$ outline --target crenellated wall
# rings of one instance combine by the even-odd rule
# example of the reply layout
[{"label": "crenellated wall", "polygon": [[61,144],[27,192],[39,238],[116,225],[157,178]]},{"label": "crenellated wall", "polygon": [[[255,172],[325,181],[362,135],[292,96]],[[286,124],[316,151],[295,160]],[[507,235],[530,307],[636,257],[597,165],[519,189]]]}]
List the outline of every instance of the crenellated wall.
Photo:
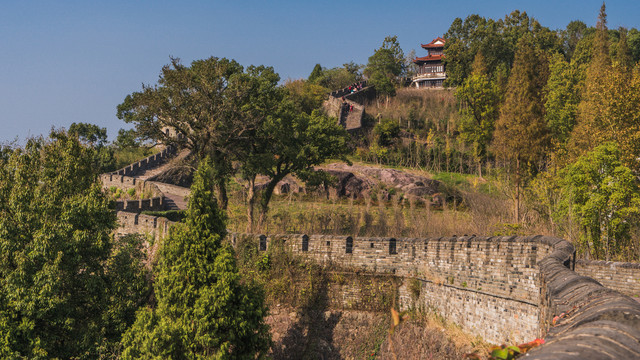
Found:
[{"label": "crenellated wall", "polygon": [[354,238],[343,236],[309,236],[304,246],[304,235],[272,236],[267,241],[284,241],[285,246],[295,253],[315,260],[320,263],[354,271],[391,274],[401,278],[418,280],[420,285],[420,296],[413,300],[407,280],[400,287],[400,309],[405,310],[413,307],[433,308],[467,330],[492,342],[523,341],[540,336],[539,285],[539,275],[536,263],[549,252],[548,246],[541,245],[537,238],[497,237],[467,237],[424,239]]},{"label": "crenellated wall", "polygon": [[116,232],[117,237],[129,234],[145,234],[153,236],[154,239],[163,239],[168,233],[169,227],[175,223],[165,218],[122,211],[117,211],[117,217],[120,225]]},{"label": "crenellated wall", "polygon": [[576,260],[575,270],[578,274],[590,277],[596,280],[606,287],[618,291],[623,294],[634,297],[640,296],[640,264],[636,263],[614,262],[608,261]]},{"label": "crenellated wall", "polygon": [[463,237],[428,239],[356,238],[341,236],[322,236],[288,235],[267,237],[263,235],[232,234],[233,245],[241,238],[252,240],[263,252],[276,243],[282,244],[293,253],[335,268],[360,273],[388,274],[399,279],[401,283],[398,289],[399,305],[401,309],[416,308],[431,308],[468,331],[494,343],[516,343],[530,341],[537,337],[545,336],[546,344],[530,352],[529,359],[623,359],[640,358],[640,305],[634,300],[573,271],[575,264],[575,248],[568,242],[560,239],[540,236],[528,237]]},{"label": "crenellated wall", "polygon": [[132,176],[136,175],[140,171],[149,169],[155,167],[160,164],[164,163],[166,160],[175,155],[176,151],[172,146],[168,146],[158,153],[152,155],[139,161],[133,163],[127,166],[112,173],[116,175]]},{"label": "crenellated wall", "polygon": [[148,198],[127,200],[116,200],[116,211],[128,211],[132,212],[151,211],[160,211],[165,210],[165,203],[163,193],[158,185],[154,182],[142,180],[132,177],[121,175],[110,173],[112,174],[101,174],[100,179],[103,185],[103,188],[107,189],[114,187],[125,190],[134,188],[139,193],[152,195]]}]

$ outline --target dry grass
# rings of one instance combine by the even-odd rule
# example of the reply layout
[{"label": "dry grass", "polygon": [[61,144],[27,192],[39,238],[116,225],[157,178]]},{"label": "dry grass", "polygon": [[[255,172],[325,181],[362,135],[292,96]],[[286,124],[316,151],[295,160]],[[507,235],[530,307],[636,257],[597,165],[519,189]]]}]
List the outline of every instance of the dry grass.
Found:
[{"label": "dry grass", "polygon": [[451,128],[457,121],[458,114],[456,101],[453,90],[430,90],[409,88],[398,89],[397,95],[390,99],[389,103],[381,102],[377,103],[373,102],[366,107],[365,112],[377,118],[389,118],[398,120],[400,124],[410,129],[428,129],[432,128],[438,132],[448,132],[454,130]]},{"label": "dry grass", "polygon": [[[422,202],[395,197],[388,201],[368,198],[364,200],[355,201],[351,199],[328,199],[317,198],[305,199],[294,197],[274,197],[266,223],[257,231],[269,234],[294,233],[394,237],[434,237],[460,235],[529,235],[538,234],[549,235],[549,225],[540,219],[536,219],[528,224],[512,225],[512,202],[508,199],[478,192],[464,192],[465,204],[446,204],[442,210],[434,210]],[[232,202],[230,206],[228,227],[233,231],[243,232],[246,228],[246,209],[243,203]]]}]

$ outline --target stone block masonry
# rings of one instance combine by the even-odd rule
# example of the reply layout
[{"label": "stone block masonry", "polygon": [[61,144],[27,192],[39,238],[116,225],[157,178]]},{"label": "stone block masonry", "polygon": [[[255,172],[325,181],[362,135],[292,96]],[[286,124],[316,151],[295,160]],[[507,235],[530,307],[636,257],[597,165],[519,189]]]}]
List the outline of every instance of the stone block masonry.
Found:
[{"label": "stone block masonry", "polygon": [[103,188],[107,189],[114,187],[125,190],[134,188],[138,192],[144,194],[149,194],[154,197],[149,198],[129,200],[120,200],[116,201],[116,211],[123,211],[137,212],[146,211],[160,211],[165,210],[165,202],[163,193],[157,184],[153,182],[142,180],[132,177],[121,175],[110,173],[112,174],[101,174],[100,179],[103,185]]},{"label": "stone block masonry", "polygon": [[175,155],[176,151],[174,147],[168,145],[166,148],[159,152],[139,161],[133,163],[127,166],[112,173],[116,175],[134,176],[141,171],[153,168],[165,162],[166,160]]},{"label": "stone block masonry", "polygon": [[117,211],[117,218],[120,225],[116,232],[117,237],[129,234],[145,234],[151,236],[156,240],[163,239],[168,233],[170,226],[175,223],[165,218],[122,211]]},{"label": "stone block masonry", "polygon": [[528,359],[640,359],[640,304],[627,296],[606,288],[592,278],[580,275],[572,270],[575,266],[575,248],[565,240],[548,237],[462,237],[427,239],[361,238],[342,236],[323,236],[289,235],[275,236],[232,234],[231,241],[234,245],[240,236],[254,241],[259,250],[266,251],[273,243],[281,243],[290,252],[331,267],[358,273],[383,274],[397,278],[400,283],[398,293],[400,309],[433,309],[446,318],[457,323],[467,331],[494,343],[516,343],[529,341],[545,335],[546,343],[527,354]]},{"label": "stone block masonry", "polygon": [[617,291],[621,293],[632,297],[636,297],[640,296],[640,264],[636,263],[613,262],[607,261],[600,261],[578,260],[575,265],[575,272],[581,275],[587,276],[596,280],[606,287]]}]

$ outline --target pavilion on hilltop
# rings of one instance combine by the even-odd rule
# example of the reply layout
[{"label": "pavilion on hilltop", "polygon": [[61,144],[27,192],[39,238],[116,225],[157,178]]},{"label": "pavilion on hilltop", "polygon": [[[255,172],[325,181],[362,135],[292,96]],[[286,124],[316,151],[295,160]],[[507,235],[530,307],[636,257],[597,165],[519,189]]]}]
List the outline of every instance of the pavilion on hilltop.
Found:
[{"label": "pavilion on hilltop", "polygon": [[415,75],[412,79],[412,86],[419,88],[442,88],[444,80],[446,79],[445,67],[443,62],[444,56],[444,45],[446,40],[440,37],[427,44],[421,44],[421,47],[428,51],[428,55],[423,57],[417,57],[413,62],[418,65],[418,69]]}]

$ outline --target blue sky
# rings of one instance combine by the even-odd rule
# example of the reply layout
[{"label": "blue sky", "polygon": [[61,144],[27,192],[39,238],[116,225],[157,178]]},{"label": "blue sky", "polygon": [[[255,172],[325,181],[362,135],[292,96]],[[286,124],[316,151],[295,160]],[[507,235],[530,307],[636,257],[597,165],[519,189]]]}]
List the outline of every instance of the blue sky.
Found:
[{"label": "blue sky", "polygon": [[[116,107],[127,94],[141,89],[141,83],[154,84],[163,65],[169,63],[169,56],[180,57],[184,63],[211,56],[232,58],[244,65],[259,64],[273,66],[283,79],[307,77],[316,63],[330,68],[351,61],[364,64],[386,35],[397,35],[405,54],[414,49],[422,56],[419,45],[445,33],[454,19],[476,13],[486,17],[500,18],[516,9],[524,11],[552,29],[563,28],[572,20],[581,20],[590,25],[594,25],[602,1],[518,1],[501,0],[467,1],[458,0],[442,1],[284,1],[120,1],[27,1],[0,0],[0,143],[46,133],[53,127],[66,127],[73,122],[87,122],[106,127],[112,139],[119,128],[128,126],[115,117]],[[640,0],[607,1],[609,27],[640,27]]]}]

